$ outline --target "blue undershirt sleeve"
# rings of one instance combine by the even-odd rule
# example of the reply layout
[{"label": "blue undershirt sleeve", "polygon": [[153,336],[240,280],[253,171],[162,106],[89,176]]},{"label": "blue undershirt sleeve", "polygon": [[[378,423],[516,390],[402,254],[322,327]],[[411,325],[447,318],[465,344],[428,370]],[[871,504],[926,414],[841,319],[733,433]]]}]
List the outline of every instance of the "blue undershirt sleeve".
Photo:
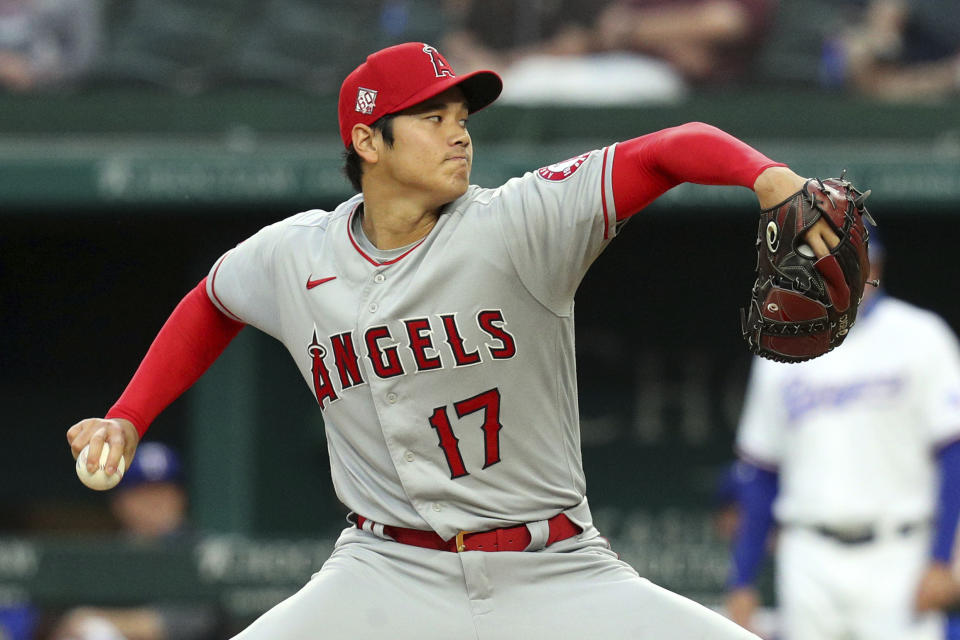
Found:
[{"label": "blue undershirt sleeve", "polygon": [[778,473],[761,468],[742,460],[737,463],[735,472],[738,482],[738,501],[740,509],[740,523],[732,544],[731,570],[727,582],[728,589],[752,585],[755,581],[766,552],[768,535],[773,526],[772,504],[778,492],[779,478]]},{"label": "blue undershirt sleeve", "polygon": [[952,555],[958,523],[960,519],[960,441],[955,441],[939,450],[937,455],[940,479],[939,500],[935,522],[934,541],[931,555],[933,559],[948,563]]}]

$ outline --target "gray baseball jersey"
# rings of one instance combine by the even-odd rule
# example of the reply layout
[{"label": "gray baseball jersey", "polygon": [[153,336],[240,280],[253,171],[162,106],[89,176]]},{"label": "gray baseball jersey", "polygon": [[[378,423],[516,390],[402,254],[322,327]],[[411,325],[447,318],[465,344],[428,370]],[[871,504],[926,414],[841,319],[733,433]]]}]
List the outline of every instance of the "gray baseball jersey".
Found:
[{"label": "gray baseball jersey", "polygon": [[208,293],[220,310],[277,338],[286,346],[323,411],[334,485],[341,502],[355,512],[383,524],[433,530],[448,539],[461,530],[484,530],[544,519],[582,504],[571,516],[584,529],[590,525],[579,445],[573,314],[574,293],[585,272],[616,231],[610,183],[614,146],[512,180],[495,190],[473,187],[446,208],[430,234],[418,243],[392,252],[380,253],[365,238],[359,224],[361,195],[350,199],[331,212],[308,211],[269,226],[221,257],[208,277]]}]

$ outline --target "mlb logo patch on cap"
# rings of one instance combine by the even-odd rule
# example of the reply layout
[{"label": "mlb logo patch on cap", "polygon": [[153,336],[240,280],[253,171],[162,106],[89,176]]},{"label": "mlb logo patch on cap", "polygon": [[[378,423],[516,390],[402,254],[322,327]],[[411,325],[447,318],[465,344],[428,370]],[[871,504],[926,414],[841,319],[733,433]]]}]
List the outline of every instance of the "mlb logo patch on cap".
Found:
[{"label": "mlb logo patch on cap", "polygon": [[366,115],[371,115],[374,110],[378,91],[361,87],[358,90],[355,110],[360,113]]}]

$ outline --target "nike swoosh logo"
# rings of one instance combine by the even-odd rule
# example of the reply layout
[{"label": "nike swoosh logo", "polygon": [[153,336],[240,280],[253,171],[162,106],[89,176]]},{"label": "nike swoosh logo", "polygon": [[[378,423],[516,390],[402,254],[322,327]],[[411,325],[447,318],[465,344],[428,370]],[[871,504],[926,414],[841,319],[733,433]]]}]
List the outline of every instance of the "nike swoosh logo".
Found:
[{"label": "nike swoosh logo", "polygon": [[306,284],[306,289],[309,290],[314,288],[320,285],[333,280],[337,278],[335,277],[330,277],[313,280],[308,277]]}]

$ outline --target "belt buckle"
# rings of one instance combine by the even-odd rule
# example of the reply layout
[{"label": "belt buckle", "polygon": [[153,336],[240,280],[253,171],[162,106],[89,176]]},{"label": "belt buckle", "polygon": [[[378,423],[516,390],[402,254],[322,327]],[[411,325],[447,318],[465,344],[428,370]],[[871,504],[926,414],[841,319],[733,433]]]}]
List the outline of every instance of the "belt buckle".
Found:
[{"label": "belt buckle", "polygon": [[457,533],[455,538],[456,544],[456,550],[458,553],[466,551],[466,547],[464,541],[464,536],[472,532],[468,531],[464,531],[462,530]]}]

